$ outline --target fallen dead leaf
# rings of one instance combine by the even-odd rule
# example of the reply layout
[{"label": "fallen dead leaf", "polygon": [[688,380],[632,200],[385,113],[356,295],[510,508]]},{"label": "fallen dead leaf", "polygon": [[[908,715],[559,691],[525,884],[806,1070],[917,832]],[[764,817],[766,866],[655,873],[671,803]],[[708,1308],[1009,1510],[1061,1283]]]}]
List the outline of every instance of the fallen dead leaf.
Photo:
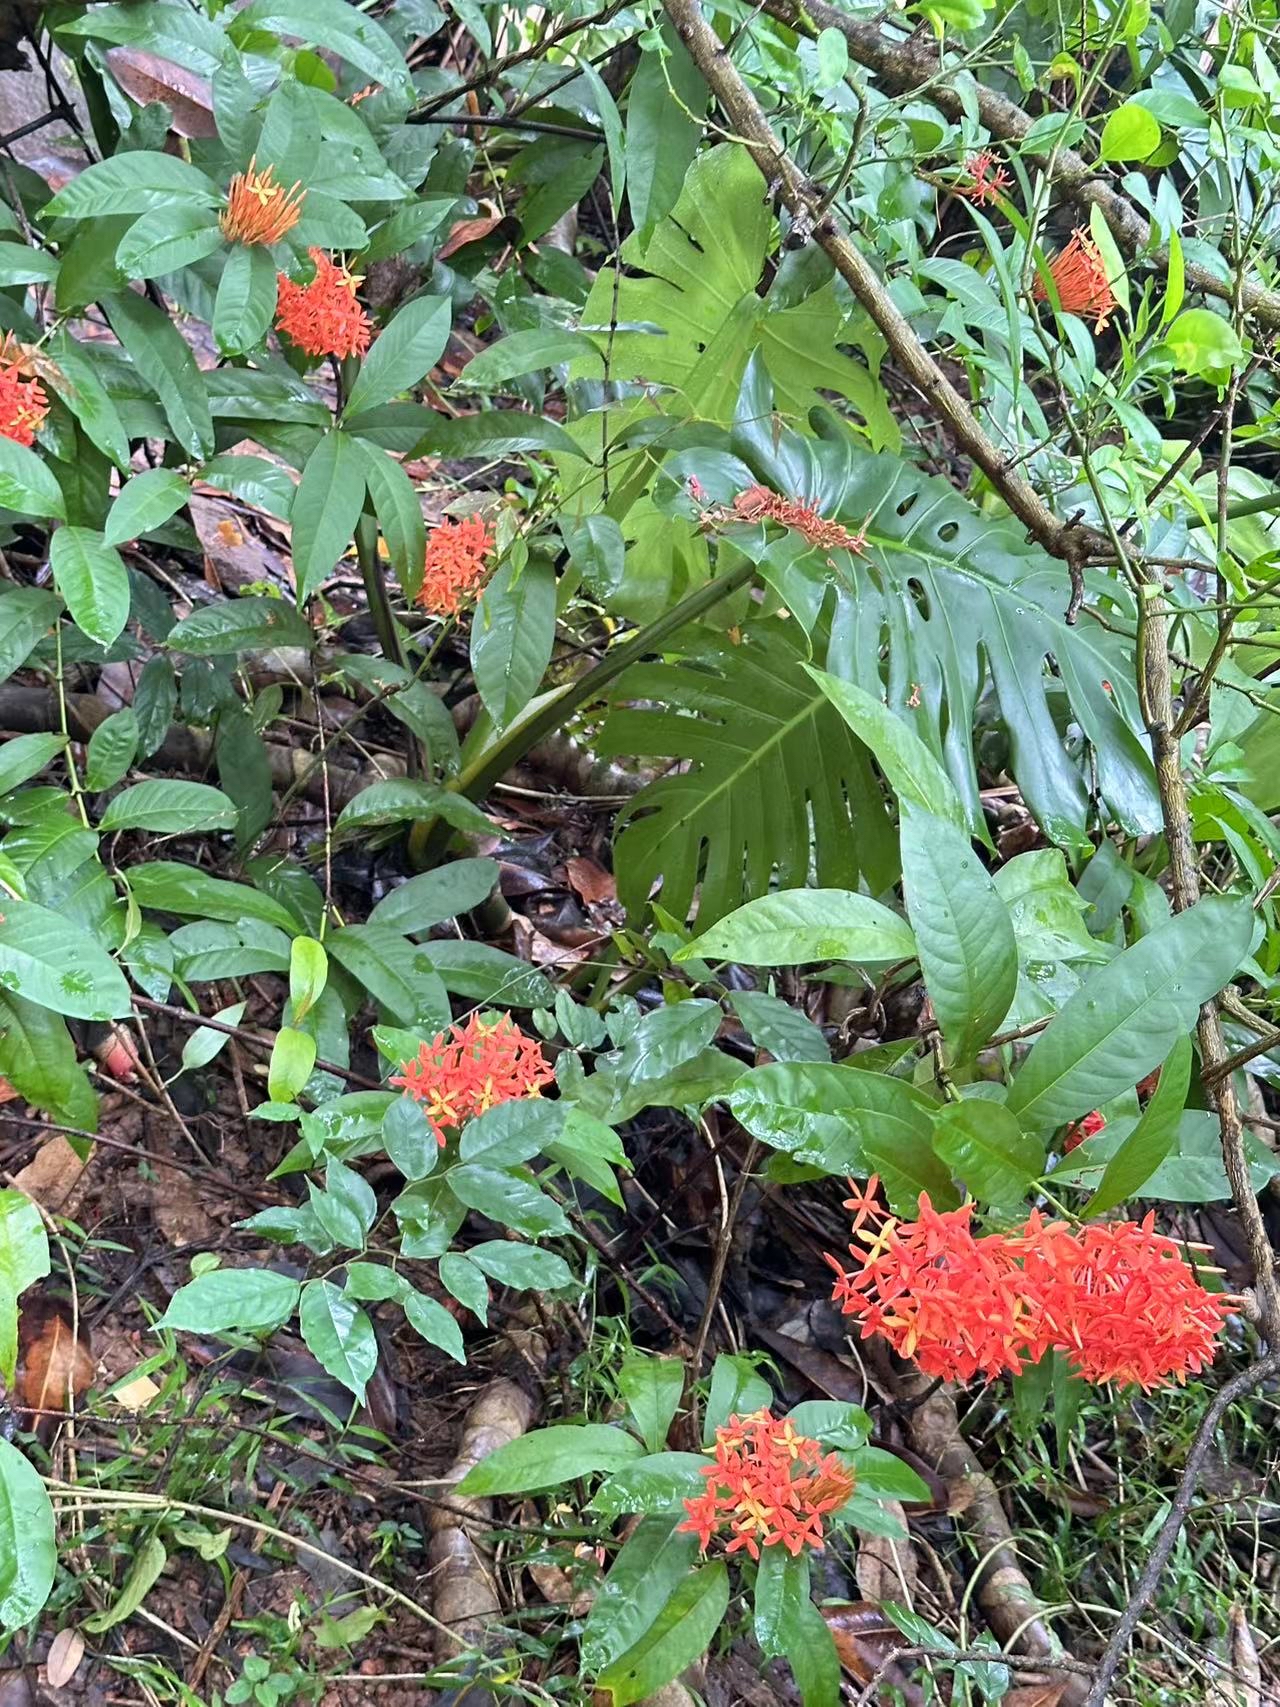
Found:
[{"label": "fallen dead leaf", "polygon": [[1002,1707],[1057,1707],[1066,1686],[1062,1683],[1041,1682],[1009,1689],[1001,1699]]},{"label": "fallen dead leaf", "polygon": [[1233,1675],[1226,1690],[1214,1689],[1214,1696],[1220,1699],[1222,1692],[1234,1697],[1241,1707],[1259,1707],[1262,1699],[1262,1671],[1258,1649],[1243,1608],[1234,1604],[1230,1610],[1229,1633],[1229,1661]]},{"label": "fallen dead leaf", "polygon": [[57,1632],[50,1647],[45,1663],[46,1681],[50,1687],[57,1689],[68,1683],[78,1668],[85,1651],[85,1640],[78,1629],[68,1627]]},{"label": "fallen dead leaf", "polygon": [[566,873],[570,885],[584,902],[590,905],[618,899],[615,877],[589,856],[573,856],[566,860]]},{"label": "fallen dead leaf", "polygon": [[[897,1539],[884,1535],[859,1531],[855,1570],[857,1584],[867,1601],[877,1604],[891,1601],[909,1606],[913,1604],[917,1582],[917,1564],[912,1542],[907,1538]],[[880,1504],[884,1515],[905,1527],[905,1513],[901,1502],[885,1498]]]},{"label": "fallen dead leaf", "polygon": [[49,1213],[68,1212],[89,1158],[81,1159],[66,1137],[60,1133],[47,1138],[29,1162],[13,1176],[12,1185]]},{"label": "fallen dead leaf", "polygon": [[95,1363],[83,1323],[77,1340],[73,1335],[69,1307],[57,1300],[37,1297],[23,1304],[19,1325],[19,1353],[14,1396],[20,1408],[34,1412],[67,1410],[91,1384],[95,1374]]},{"label": "fallen dead leaf", "polygon": [[868,1602],[856,1602],[839,1605],[825,1605],[820,1609],[831,1633],[842,1668],[864,1685],[878,1676],[886,1699],[898,1699],[907,1707],[923,1707],[924,1694],[920,1685],[911,1681],[904,1669],[893,1662],[893,1655],[911,1645],[903,1633],[893,1624],[879,1607]]},{"label": "fallen dead leaf", "polygon": [[18,1098],[19,1094],[6,1078],[0,1077],[0,1104]]},{"label": "fallen dead leaf", "polygon": [[473,218],[456,222],[452,225],[444,243],[437,252],[437,260],[444,260],[459,249],[488,235],[502,222],[502,215]]},{"label": "fallen dead leaf", "polygon": [[288,583],[288,571],[283,553],[275,550],[246,525],[246,518],[224,498],[193,493],[189,500],[191,518],[205,553],[206,582],[217,588],[235,593],[251,583],[265,582],[282,586]]},{"label": "fallen dead leaf", "polygon": [[217,136],[211,87],[207,81],[178,64],[137,48],[121,45],[108,50],[105,57],[116,81],[126,93],[142,105],[162,102],[170,109],[172,130],[184,138]]}]

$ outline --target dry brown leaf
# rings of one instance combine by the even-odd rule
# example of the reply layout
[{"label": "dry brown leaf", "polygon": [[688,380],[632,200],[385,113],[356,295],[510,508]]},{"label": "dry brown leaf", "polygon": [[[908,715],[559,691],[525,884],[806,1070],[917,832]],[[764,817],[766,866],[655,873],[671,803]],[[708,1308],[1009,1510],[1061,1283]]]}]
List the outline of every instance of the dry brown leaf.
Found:
[{"label": "dry brown leaf", "polygon": [[19,1094],[6,1078],[0,1077],[0,1104],[19,1098]]},{"label": "dry brown leaf", "polygon": [[193,492],[189,500],[191,518],[205,553],[206,580],[213,586],[228,591],[238,591],[251,583],[266,582],[282,586],[288,583],[288,574],[283,553],[273,549],[246,525],[246,517],[225,498]]},{"label": "dry brown leaf", "polygon": [[50,1647],[45,1664],[46,1681],[51,1688],[60,1689],[71,1680],[79,1666],[85,1651],[85,1640],[78,1629],[68,1627],[57,1632]]},{"label": "dry brown leaf", "polygon": [[[1240,1707],[1259,1707],[1262,1699],[1262,1672],[1258,1650],[1244,1610],[1238,1605],[1233,1605],[1230,1612],[1229,1635],[1229,1658],[1232,1674],[1225,1687],[1227,1693],[1235,1698]],[[1219,1692],[1215,1690],[1215,1698],[1221,1699]]]},{"label": "dry brown leaf", "polygon": [[[909,1538],[897,1539],[880,1534],[865,1533],[859,1530],[855,1569],[857,1584],[867,1601],[876,1604],[892,1601],[910,1606],[913,1602],[917,1583],[917,1564],[914,1550]],[[881,1503],[885,1516],[898,1522],[905,1529],[905,1513],[901,1502],[885,1498]]]},{"label": "dry brown leaf", "polygon": [[1057,1707],[1066,1686],[1062,1683],[1041,1682],[1010,1688],[1001,1699],[1001,1707]]},{"label": "dry brown leaf", "polygon": [[14,1393],[19,1407],[35,1412],[64,1410],[88,1388],[94,1379],[95,1365],[83,1324],[78,1339],[73,1338],[69,1307],[55,1300],[37,1297],[24,1303],[19,1326],[19,1355]]},{"label": "dry brown leaf", "polygon": [[13,1176],[12,1185],[49,1213],[62,1213],[68,1210],[72,1196],[81,1181],[88,1160],[80,1157],[65,1136],[57,1134],[47,1138],[28,1164]]},{"label": "dry brown leaf", "polygon": [[115,79],[126,93],[143,105],[162,102],[171,110],[171,129],[184,138],[217,136],[211,88],[208,82],[182,66],[135,47],[123,45],[108,49],[106,58]]},{"label": "dry brown leaf", "polygon": [[566,860],[566,872],[569,883],[583,901],[589,905],[618,899],[615,877],[589,856],[574,856]]},{"label": "dry brown leaf", "polygon": [[444,260],[465,245],[477,241],[490,234],[503,221],[500,215],[473,218],[456,222],[452,225],[444,243],[437,252],[437,260]]},{"label": "dry brown leaf", "polygon": [[879,1607],[864,1601],[839,1605],[823,1605],[820,1610],[832,1636],[842,1668],[863,1685],[878,1677],[882,1680],[886,1701],[891,1691],[908,1707],[923,1707],[924,1695],[920,1685],[911,1682],[903,1669],[893,1663],[893,1656],[910,1644],[905,1636],[887,1617]]}]

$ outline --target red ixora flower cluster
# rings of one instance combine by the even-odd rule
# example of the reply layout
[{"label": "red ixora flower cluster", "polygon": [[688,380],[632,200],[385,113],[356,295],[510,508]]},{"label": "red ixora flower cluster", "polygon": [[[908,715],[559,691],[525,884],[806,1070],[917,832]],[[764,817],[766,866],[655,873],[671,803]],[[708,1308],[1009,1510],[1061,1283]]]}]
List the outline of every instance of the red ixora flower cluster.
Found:
[{"label": "red ixora flower cluster", "polygon": [[402,1088],[423,1106],[439,1145],[445,1146],[448,1129],[458,1129],[468,1120],[501,1103],[518,1098],[538,1096],[554,1076],[536,1039],[529,1038],[505,1015],[488,1022],[475,1013],[464,1023],[456,1023],[447,1031],[422,1044],[417,1057],[403,1063],[401,1073],[392,1077],[389,1084]]},{"label": "red ixora flower cluster", "polygon": [[1100,1111],[1094,1110],[1069,1126],[1063,1140],[1063,1155],[1068,1154],[1089,1138],[1105,1128],[1107,1123]]},{"label": "red ixora flower cluster", "polygon": [[48,413],[47,397],[39,380],[31,371],[27,357],[10,334],[6,334],[0,349],[0,435],[28,448],[32,446],[35,435]]},{"label": "red ixora flower cluster", "polygon": [[824,1544],[822,1517],[844,1505],[854,1492],[855,1474],[835,1453],[825,1454],[817,1441],[799,1434],[788,1419],[775,1419],[766,1408],[745,1417],[732,1416],[715,1434],[713,1463],[701,1471],[708,1483],[702,1495],[684,1502],[688,1517],[679,1530],[696,1533],[704,1553],[714,1535],[728,1527],[728,1554],[744,1549],[756,1560],[762,1547],[781,1545],[795,1557],[806,1547],[819,1548]]},{"label": "red ixora flower cluster", "polygon": [[735,519],[747,521],[772,520],[799,533],[814,546],[827,550],[842,548],[857,552],[865,545],[865,533],[854,534],[840,524],[823,518],[815,509],[799,500],[785,498],[759,485],[755,485],[737,494],[733,499],[732,510]]},{"label": "red ixora flower cluster", "polygon": [[[972,1204],[939,1213],[922,1193],[917,1221],[899,1221],[878,1207],[875,1178],[845,1206],[855,1210],[854,1235],[868,1249],[850,1245],[861,1266],[847,1272],[835,1257],[827,1256],[838,1275],[833,1298],[861,1323],[863,1337],[879,1335],[928,1375],[955,1381],[1017,1372],[1055,1347],[1063,1352],[1075,1370],[1089,1381],[1151,1387],[1198,1372],[1213,1360],[1216,1334],[1236,1304],[1232,1297],[1205,1292],[1174,1241],[1156,1233],[1150,1213],[1143,1222],[1094,1223],[1076,1231],[1062,1222],[1046,1222],[1035,1211],[1021,1230],[978,1237],[971,1231]],[[879,1229],[862,1229],[878,1218]]]},{"label": "red ixora flower cluster", "polygon": [[458,613],[465,599],[478,588],[489,567],[487,560],[494,547],[494,539],[479,513],[460,521],[445,520],[432,530],[427,542],[423,581],[417,596],[417,603],[429,613],[438,616],[453,616]]},{"label": "red ixora flower cluster", "polygon": [[1012,180],[1007,170],[991,150],[983,149],[967,157],[963,167],[969,182],[956,186],[956,193],[977,205],[993,204],[1011,188]]},{"label": "red ixora flower cluster", "polygon": [[299,285],[283,274],[278,275],[278,304],[275,325],[300,349],[312,357],[332,355],[341,359],[365,353],[372,338],[370,320],[364,308],[356,300],[356,291],[361,280],[314,246],[307,251],[316,271],[309,284]]},{"label": "red ixora flower cluster", "polygon": [[[1118,306],[1099,247],[1083,229],[1076,229],[1066,247],[1048,264],[1062,311],[1095,321],[1095,334],[1105,330],[1111,315]],[[1049,301],[1048,292],[1042,278],[1038,274],[1032,285],[1032,300]]]}]

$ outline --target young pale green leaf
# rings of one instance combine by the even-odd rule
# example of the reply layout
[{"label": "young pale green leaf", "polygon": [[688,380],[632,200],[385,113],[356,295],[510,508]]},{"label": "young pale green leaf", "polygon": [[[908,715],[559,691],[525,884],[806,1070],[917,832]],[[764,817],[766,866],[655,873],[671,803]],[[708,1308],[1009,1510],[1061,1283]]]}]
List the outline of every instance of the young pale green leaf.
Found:
[{"label": "young pale green leaf", "polygon": [[610,1693],[615,1707],[628,1707],[653,1695],[705,1652],[724,1619],[729,1599],[728,1571],[722,1559],[695,1569],[680,1583],[641,1639],[596,1679],[596,1688]]},{"label": "young pale green leaf", "polygon": [[1082,1212],[1085,1217],[1099,1215],[1138,1194],[1174,1148],[1190,1082],[1192,1047],[1190,1035],[1180,1037],[1161,1068],[1159,1082],[1147,1106],[1135,1126],[1107,1163],[1097,1189]]},{"label": "young pale green leaf", "polygon": [[903,808],[916,806],[966,831],[969,827],[966,811],[944,767],[906,721],[894,713],[884,702],[861,687],[806,664],[805,669],[856,734],[871,751]]},{"label": "young pale green leaf", "polygon": [[848,1066],[801,1062],[773,1064],[747,1072],[725,1098],[732,1113],[753,1136],[805,1164],[839,1176],[872,1172],[866,1161],[866,1144],[876,1139],[905,1148],[911,1140],[932,1144],[931,1102],[905,1081]]},{"label": "young pale green leaf", "polygon": [[349,421],[415,386],[439,360],[447,344],[451,322],[451,303],[447,297],[418,297],[399,311],[375,342],[361,365],[346,404],[343,419]]},{"label": "young pale green leaf", "polygon": [[42,216],[76,220],[97,220],[109,215],[142,213],[162,207],[176,215],[184,211],[184,204],[214,208],[222,198],[217,186],[207,175],[175,154],[138,150],[125,152],[89,166],[66,183],[45,206]]},{"label": "young pale green leaf", "polygon": [[293,561],[299,606],[306,604],[348,549],[366,497],[365,458],[361,448],[342,432],[328,432],[319,439],[304,468],[291,510]]},{"label": "young pale green leaf", "polygon": [[0,507],[26,515],[63,519],[66,515],[65,500],[57,479],[41,458],[31,449],[8,438],[0,438]]},{"label": "young pale green leaf", "polygon": [[17,1354],[18,1300],[24,1290],[49,1273],[50,1259],[47,1234],[39,1210],[21,1190],[0,1190],[0,1372],[9,1390],[13,1387]]},{"label": "young pale green leaf", "polygon": [[175,470],[154,467],[136,475],[125,484],[113,504],[103,534],[108,545],[117,546],[151,531],[170,519],[190,498],[190,486]]},{"label": "young pale green leaf", "polygon": [[127,278],[138,280],[151,279],[179,271],[208,256],[223,245],[224,239],[215,214],[211,209],[202,206],[166,205],[143,214],[121,238],[116,251],[116,263]]},{"label": "young pale green leaf", "polygon": [[241,651],[295,646],[309,649],[315,637],[305,619],[291,603],[271,597],[247,596],[203,607],[175,625],[167,637],[166,644],[171,650],[198,657],[225,656]]},{"label": "young pale green leaf", "polygon": [[222,791],[209,785],[168,779],[157,779],[133,785],[114,797],[100,820],[99,829],[104,832],[128,829],[143,829],[165,834],[177,834],[200,830],[234,829],[236,818],[235,806]]},{"label": "young pale green leaf", "polygon": [[330,1281],[312,1280],[303,1287],[299,1307],[299,1323],[304,1341],[321,1366],[363,1403],[368,1382],[376,1369],[378,1350],[372,1324],[366,1312]]},{"label": "young pale green leaf", "polygon": [[24,1454],[7,1440],[0,1439],[0,1628],[6,1632],[16,1631],[41,1613],[53,1586],[57,1560],[54,1512],[40,1475]]},{"label": "young pale green leaf", "polygon": [[[190,1033],[183,1045],[180,1062],[184,1071],[197,1071],[210,1064],[223,1051],[230,1040],[230,1033],[211,1025],[200,1027]],[[247,1002],[241,1000],[215,1012],[211,1017],[222,1025],[235,1026],[242,1020]]]},{"label": "young pale green leaf", "polygon": [[462,1498],[542,1492],[591,1473],[612,1470],[643,1454],[641,1443],[621,1429],[609,1424],[564,1424],[533,1431],[491,1452],[458,1483],[456,1491]]},{"label": "young pale green leaf", "polygon": [[673,957],[677,962],[699,959],[735,961],[745,965],[789,966],[822,960],[843,960],[859,963],[887,963],[914,958],[917,948],[909,924],[875,899],[849,891],[827,889],[780,890],[744,904],[716,923],[711,929],[679,949]]},{"label": "young pale green leaf", "polygon": [[325,987],[328,973],[328,961],[324,947],[318,940],[308,936],[295,937],[291,947],[290,974],[290,996],[295,1021],[300,1020],[319,998]]},{"label": "young pale green leaf", "polygon": [[639,1354],[627,1358],[618,1370],[616,1377],[619,1394],[625,1400],[635,1425],[649,1453],[659,1453],[663,1450],[671,1424],[680,1405],[684,1384],[684,1366],[678,1358],[662,1358]]},{"label": "young pale green leaf", "polygon": [[1017,987],[1018,951],[1009,911],[972,845],[967,831],[917,808],[907,808],[902,813],[901,841],[904,893],[922,972],[936,1017],[955,1061],[970,1062],[1008,1013]]},{"label": "young pale green leaf", "polygon": [[0,749],[0,795],[5,794],[41,772],[67,745],[67,737],[59,734],[30,734],[21,736],[10,737]]},{"label": "young pale green leaf", "polygon": [[42,905],[5,896],[0,924],[0,988],[69,1017],[102,1020],[115,1019],[131,1012],[132,1005],[126,980],[116,964],[78,922]]},{"label": "young pale green leaf", "polygon": [[1025,1128],[1044,1135],[1122,1093],[1167,1058],[1181,1034],[1191,1029],[1200,1006],[1225,985],[1249,953],[1254,913],[1246,901],[1209,896],[1140,940],[1106,965],[1093,970],[1034,1045],[1012,1082],[1007,1106]]},{"label": "young pale green leaf", "polygon": [[197,1276],[174,1293],[157,1327],[202,1333],[241,1332],[266,1334],[287,1322],[299,1302],[300,1289],[298,1281],[272,1271],[252,1268],[218,1269]]},{"label": "young pale green leaf", "polygon": [[1021,1131],[1018,1123],[1003,1105],[983,1098],[973,1098],[940,1106],[935,1116],[934,1150],[966,1187],[970,1195],[981,1202],[1005,1207],[1018,1205],[1045,1165],[1043,1143]]},{"label": "young pale green leaf", "polygon": [[77,627],[100,646],[109,646],[123,630],[129,615],[131,597],[127,570],[117,551],[93,528],[63,525],[54,532],[48,549],[55,582]]},{"label": "young pale green leaf", "polygon": [[268,1095],[273,1102],[287,1103],[295,1100],[305,1086],[314,1068],[317,1054],[316,1039],[308,1033],[292,1027],[281,1027],[275,1038],[268,1066]]},{"label": "young pale green leaf", "polygon": [[505,729],[537,693],[550,659],[555,637],[556,577],[551,562],[535,556],[518,573],[511,562],[504,563],[489,581],[480,598],[471,626],[471,664],[477,690],[498,731]]},{"label": "young pale green leaf", "polygon": [[215,300],[212,329],[219,351],[225,355],[245,354],[257,349],[270,327],[277,303],[277,272],[270,250],[262,246],[232,245],[223,266]]},{"label": "young pale green leaf", "polygon": [[1224,375],[1244,360],[1244,351],[1238,335],[1228,318],[1209,309],[1193,308],[1180,313],[1165,333],[1165,342],[1179,371],[1189,375]]},{"label": "young pale green leaf", "polygon": [[1108,116],[1103,127],[1099,150],[1099,159],[1103,161],[1139,161],[1147,159],[1160,146],[1161,130],[1158,121],[1145,107],[1134,101],[1127,101],[1116,107]]}]

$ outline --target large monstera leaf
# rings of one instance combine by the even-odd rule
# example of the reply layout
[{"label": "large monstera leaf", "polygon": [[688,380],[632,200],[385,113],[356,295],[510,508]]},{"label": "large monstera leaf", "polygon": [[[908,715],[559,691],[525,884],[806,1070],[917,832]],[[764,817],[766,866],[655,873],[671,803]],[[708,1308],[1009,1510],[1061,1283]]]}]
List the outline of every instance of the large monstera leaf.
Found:
[{"label": "large monstera leaf", "polygon": [[798,535],[770,525],[732,523],[721,537],[750,556],[812,639],[816,662],[885,699],[943,761],[978,830],[982,826],[972,731],[984,724],[999,724],[1007,737],[1008,769],[1030,809],[1055,843],[1084,843],[1092,774],[1107,812],[1130,834],[1159,829],[1159,804],[1135,695],[1133,650],[1134,612],[1124,588],[1100,573],[1086,577],[1089,600],[1108,601],[1109,627],[1093,619],[1087,606],[1075,627],[1064,621],[1069,594],[1066,568],[1028,541],[1016,523],[981,513],[949,484],[895,457],[866,453],[830,415],[814,415],[818,438],[790,431],[775,416],[768,375],[755,359],[748,367],[728,448],[683,451],[664,465],[665,502],[676,512],[690,513],[689,479],[701,488],[700,504],[730,505],[735,494],[756,483],[811,504],[820,514],[866,536],[861,551],[816,552]]},{"label": "large monstera leaf", "polygon": [[655,880],[662,879],[662,907],[684,920],[698,895],[698,916],[704,925],[768,889],[773,878],[783,887],[802,887],[812,879],[823,886],[884,888],[897,873],[896,837],[866,750],[802,667],[808,651],[797,624],[763,618],[746,627],[740,644],[708,644],[677,661],[639,665],[621,678],[621,698],[646,704],[614,710],[597,745],[603,753],[661,755],[689,768],[647,786],[623,812],[615,854],[620,899],[632,912],[642,910]]}]

